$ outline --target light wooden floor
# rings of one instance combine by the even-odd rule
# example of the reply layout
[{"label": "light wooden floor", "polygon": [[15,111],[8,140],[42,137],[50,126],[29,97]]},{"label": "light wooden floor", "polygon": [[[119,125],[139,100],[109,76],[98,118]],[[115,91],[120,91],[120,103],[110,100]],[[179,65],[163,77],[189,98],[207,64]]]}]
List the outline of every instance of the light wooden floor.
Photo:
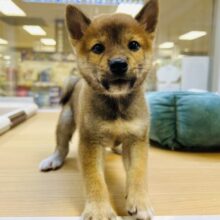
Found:
[{"label": "light wooden floor", "polygon": [[[56,172],[42,173],[38,172],[38,165],[40,161],[51,153],[54,149],[54,131],[57,118],[57,113],[39,113],[39,114],[16,128],[0,137],[0,216],[79,216],[83,208],[84,201],[83,194],[82,183],[76,161],[74,150],[71,151],[64,167]],[[157,215],[215,215],[220,214],[220,154],[210,154],[180,153],[151,148],[150,153],[150,157],[149,186],[152,203]],[[107,158],[107,178],[109,185],[109,189],[112,195],[116,208],[120,214],[124,214],[124,174],[121,161],[120,156],[109,154]]]}]

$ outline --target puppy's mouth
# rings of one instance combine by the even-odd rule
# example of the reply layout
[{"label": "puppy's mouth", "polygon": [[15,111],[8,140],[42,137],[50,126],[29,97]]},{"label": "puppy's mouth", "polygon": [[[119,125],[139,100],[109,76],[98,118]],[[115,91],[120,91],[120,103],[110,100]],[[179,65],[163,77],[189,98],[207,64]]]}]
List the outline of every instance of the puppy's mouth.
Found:
[{"label": "puppy's mouth", "polygon": [[103,79],[101,82],[102,86],[107,90],[110,92],[114,92],[132,89],[133,88],[136,81],[136,78],[134,77],[132,78],[124,78],[108,79]]}]

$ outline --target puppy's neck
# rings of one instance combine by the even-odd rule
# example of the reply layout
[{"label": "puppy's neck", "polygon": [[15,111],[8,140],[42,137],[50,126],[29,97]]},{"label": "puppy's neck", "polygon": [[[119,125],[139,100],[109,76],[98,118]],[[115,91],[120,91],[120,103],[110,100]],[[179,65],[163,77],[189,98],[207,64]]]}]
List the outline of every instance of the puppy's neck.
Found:
[{"label": "puppy's neck", "polygon": [[101,94],[94,92],[93,93],[91,97],[91,103],[93,106],[94,114],[98,115],[99,116],[104,120],[112,121],[117,119],[130,120],[137,114],[134,110],[135,106],[138,106],[140,102],[141,103],[142,103],[144,95],[143,91],[140,87],[139,90],[133,91],[133,92],[121,97],[113,97]]}]

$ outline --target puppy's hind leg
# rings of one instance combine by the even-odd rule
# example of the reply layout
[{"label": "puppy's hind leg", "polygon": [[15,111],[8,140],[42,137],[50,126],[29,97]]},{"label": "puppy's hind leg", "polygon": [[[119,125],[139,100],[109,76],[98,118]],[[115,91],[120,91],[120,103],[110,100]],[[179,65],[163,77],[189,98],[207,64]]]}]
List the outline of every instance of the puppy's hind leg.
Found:
[{"label": "puppy's hind leg", "polygon": [[56,148],[54,153],[40,163],[39,168],[42,171],[56,170],[62,166],[67,155],[69,150],[69,142],[75,129],[75,124],[74,120],[73,113],[69,105],[65,105],[67,106],[64,106],[59,118],[59,120],[56,131]]}]

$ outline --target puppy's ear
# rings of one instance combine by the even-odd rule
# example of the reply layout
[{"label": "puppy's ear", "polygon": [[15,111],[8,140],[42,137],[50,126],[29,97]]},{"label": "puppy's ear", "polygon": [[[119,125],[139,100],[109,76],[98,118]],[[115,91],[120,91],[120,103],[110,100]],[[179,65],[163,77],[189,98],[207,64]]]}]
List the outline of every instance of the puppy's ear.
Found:
[{"label": "puppy's ear", "polygon": [[150,0],[142,9],[137,15],[135,18],[139,23],[143,25],[145,29],[148,33],[152,33],[156,31],[155,30],[157,25],[159,11],[159,7],[158,0]]},{"label": "puppy's ear", "polygon": [[85,32],[87,28],[91,22],[90,19],[85,16],[80,10],[75,7],[71,5],[68,5],[66,9],[66,24],[71,37],[74,40],[80,40]]}]

